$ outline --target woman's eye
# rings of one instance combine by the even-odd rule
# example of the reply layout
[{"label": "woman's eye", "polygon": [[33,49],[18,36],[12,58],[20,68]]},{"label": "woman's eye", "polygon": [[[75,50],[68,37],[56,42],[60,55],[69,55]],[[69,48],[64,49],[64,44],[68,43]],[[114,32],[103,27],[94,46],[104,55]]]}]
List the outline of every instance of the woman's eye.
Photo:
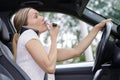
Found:
[{"label": "woman's eye", "polygon": [[37,16],[36,14],[35,18],[39,17]]},{"label": "woman's eye", "polygon": [[39,15],[34,15],[34,18],[37,18],[38,16]]}]

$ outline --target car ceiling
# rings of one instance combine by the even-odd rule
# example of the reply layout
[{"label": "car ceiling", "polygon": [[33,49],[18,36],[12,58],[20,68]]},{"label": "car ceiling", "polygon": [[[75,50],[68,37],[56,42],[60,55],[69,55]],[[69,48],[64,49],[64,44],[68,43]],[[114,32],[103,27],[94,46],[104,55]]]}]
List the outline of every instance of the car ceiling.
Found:
[{"label": "car ceiling", "polygon": [[8,11],[12,11],[12,12],[16,10],[17,10],[22,7],[26,7],[28,6],[33,7],[41,11],[53,11],[67,13],[71,14],[71,12],[74,12],[74,15],[81,15],[89,0],[0,0],[0,11],[3,11],[1,12],[6,11],[4,12]]}]

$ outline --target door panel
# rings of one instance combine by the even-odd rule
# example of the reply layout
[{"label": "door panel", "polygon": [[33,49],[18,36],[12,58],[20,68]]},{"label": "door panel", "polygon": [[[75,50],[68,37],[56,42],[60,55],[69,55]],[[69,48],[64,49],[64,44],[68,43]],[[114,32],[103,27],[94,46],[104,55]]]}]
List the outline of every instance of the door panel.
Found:
[{"label": "door panel", "polygon": [[61,65],[60,67],[56,68],[55,79],[56,80],[93,80],[93,76],[91,63],[90,65],[88,64],[87,66],[87,63],[80,63],[78,64],[73,64],[65,66],[66,65]]}]

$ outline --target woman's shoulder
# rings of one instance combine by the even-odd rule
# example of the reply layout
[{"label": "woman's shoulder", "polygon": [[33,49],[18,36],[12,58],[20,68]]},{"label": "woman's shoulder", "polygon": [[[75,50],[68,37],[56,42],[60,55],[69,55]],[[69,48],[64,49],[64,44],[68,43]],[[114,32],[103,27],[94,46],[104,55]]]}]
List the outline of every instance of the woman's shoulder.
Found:
[{"label": "woman's shoulder", "polygon": [[36,32],[34,30],[30,29],[26,30],[20,35],[26,35],[24,34],[29,35],[36,35],[37,36]]},{"label": "woman's shoulder", "polygon": [[29,37],[34,37],[32,36],[37,37],[38,37],[38,36],[34,30],[30,29],[29,29],[25,31],[19,36],[26,37],[26,38]]},{"label": "woman's shoulder", "polygon": [[25,31],[20,35],[19,40],[20,41],[21,41],[25,43],[32,39],[39,39],[38,35],[35,33],[37,32],[35,32],[31,29]]}]

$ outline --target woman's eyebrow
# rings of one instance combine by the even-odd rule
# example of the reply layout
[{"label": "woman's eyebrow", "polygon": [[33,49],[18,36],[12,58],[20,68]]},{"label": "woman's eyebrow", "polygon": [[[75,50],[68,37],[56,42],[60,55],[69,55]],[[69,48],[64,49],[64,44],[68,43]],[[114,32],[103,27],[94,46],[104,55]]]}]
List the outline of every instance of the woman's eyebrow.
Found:
[{"label": "woman's eyebrow", "polygon": [[38,12],[34,12],[30,15],[39,15],[39,13]]},{"label": "woman's eyebrow", "polygon": [[39,15],[39,13],[35,12],[34,14],[33,12],[33,16],[35,13],[35,15]]},{"label": "woman's eyebrow", "polygon": [[37,13],[33,13],[29,16],[33,17],[31,16],[35,16],[39,14]]}]

